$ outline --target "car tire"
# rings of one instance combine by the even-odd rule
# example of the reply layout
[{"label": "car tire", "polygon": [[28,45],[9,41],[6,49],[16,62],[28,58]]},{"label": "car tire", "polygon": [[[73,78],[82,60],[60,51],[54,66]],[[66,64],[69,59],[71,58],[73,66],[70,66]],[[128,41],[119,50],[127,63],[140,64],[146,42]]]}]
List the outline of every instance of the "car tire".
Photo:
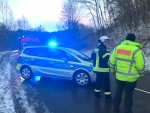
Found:
[{"label": "car tire", "polygon": [[27,66],[25,66],[21,68],[21,76],[26,80],[28,80],[32,78],[33,76],[32,70]]},{"label": "car tire", "polygon": [[90,84],[91,82],[91,80],[89,74],[85,71],[77,71],[79,72],[75,72],[74,77],[73,79],[76,84],[80,86],[86,86]]}]

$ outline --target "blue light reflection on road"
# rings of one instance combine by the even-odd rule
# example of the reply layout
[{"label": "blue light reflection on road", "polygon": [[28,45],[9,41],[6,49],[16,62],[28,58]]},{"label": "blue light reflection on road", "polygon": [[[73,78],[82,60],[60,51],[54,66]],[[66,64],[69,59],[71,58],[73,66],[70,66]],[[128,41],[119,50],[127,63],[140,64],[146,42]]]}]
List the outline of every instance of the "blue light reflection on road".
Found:
[{"label": "blue light reflection on road", "polygon": [[30,80],[34,82],[40,81],[41,77],[42,76],[35,76]]}]

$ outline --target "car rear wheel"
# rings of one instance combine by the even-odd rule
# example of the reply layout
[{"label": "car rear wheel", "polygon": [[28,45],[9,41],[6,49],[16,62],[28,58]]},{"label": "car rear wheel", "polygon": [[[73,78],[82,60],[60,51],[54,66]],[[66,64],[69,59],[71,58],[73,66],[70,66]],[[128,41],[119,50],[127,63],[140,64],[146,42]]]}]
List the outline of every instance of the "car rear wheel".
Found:
[{"label": "car rear wheel", "polygon": [[81,86],[87,86],[90,82],[90,78],[88,73],[84,71],[78,71],[80,72],[76,72],[74,76],[74,79],[75,83]]},{"label": "car rear wheel", "polygon": [[23,68],[22,66],[21,72],[21,76],[25,79],[31,79],[33,75],[31,69],[29,67],[25,66]]}]

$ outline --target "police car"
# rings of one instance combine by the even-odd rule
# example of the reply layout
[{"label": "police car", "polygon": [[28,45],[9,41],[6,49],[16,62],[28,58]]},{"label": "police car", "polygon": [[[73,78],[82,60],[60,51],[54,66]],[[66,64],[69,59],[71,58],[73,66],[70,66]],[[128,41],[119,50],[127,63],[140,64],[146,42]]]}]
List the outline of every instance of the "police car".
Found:
[{"label": "police car", "polygon": [[52,77],[64,79],[72,80],[77,84],[83,86],[85,86],[92,82],[94,82],[96,77],[94,73],[93,72],[92,62],[90,58],[83,54],[79,52],[69,48],[61,47],[53,46],[55,47],[45,46],[32,46],[28,47],[25,47],[22,51],[19,56],[18,56],[16,69],[20,71],[21,75],[24,79],[30,79],[34,76],[39,76]]}]

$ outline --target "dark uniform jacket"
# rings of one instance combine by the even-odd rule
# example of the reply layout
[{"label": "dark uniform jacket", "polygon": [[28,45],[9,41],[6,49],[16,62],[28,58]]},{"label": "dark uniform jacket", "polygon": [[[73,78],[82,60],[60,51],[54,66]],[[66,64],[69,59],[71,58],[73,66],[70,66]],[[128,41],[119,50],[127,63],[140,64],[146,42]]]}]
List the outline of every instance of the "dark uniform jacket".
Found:
[{"label": "dark uniform jacket", "polygon": [[[91,55],[91,57],[93,61],[93,66],[96,68],[101,68],[102,70],[98,72],[105,72],[107,71],[103,71],[103,67],[104,69],[108,68],[107,69],[109,68],[108,61],[110,56],[110,52],[108,51],[107,51],[106,47],[102,42],[93,52]],[[96,67],[96,63],[98,63],[97,66],[99,67]],[[97,61],[98,60],[100,61]]]}]

